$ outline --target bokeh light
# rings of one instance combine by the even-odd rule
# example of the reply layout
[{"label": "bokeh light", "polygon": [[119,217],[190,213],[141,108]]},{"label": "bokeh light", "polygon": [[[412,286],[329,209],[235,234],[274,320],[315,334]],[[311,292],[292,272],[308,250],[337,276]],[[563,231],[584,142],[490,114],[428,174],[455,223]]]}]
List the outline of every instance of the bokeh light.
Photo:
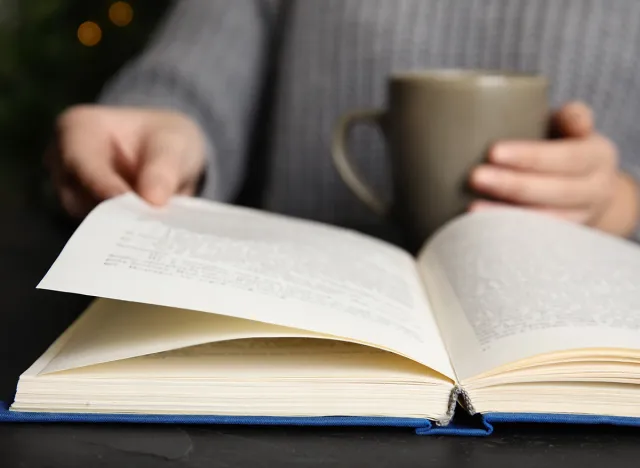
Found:
[{"label": "bokeh light", "polygon": [[79,26],[77,32],[77,36],[80,43],[87,47],[91,47],[97,45],[101,41],[102,37],[102,31],[99,25],[94,22],[90,21],[86,21]]},{"label": "bokeh light", "polygon": [[132,6],[128,3],[124,1],[117,1],[110,6],[109,11],[109,17],[113,24],[117,26],[123,27],[129,25],[133,19],[133,10]]}]

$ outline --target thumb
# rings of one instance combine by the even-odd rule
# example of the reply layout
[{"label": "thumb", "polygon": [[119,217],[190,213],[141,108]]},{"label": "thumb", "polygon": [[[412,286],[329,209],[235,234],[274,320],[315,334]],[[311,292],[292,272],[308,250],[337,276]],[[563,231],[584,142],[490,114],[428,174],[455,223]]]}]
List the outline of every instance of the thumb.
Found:
[{"label": "thumb", "polygon": [[572,102],[562,107],[556,114],[554,119],[556,128],[562,137],[575,138],[583,138],[588,136],[595,131],[594,117],[591,108],[582,102]]},{"label": "thumb", "polygon": [[142,198],[154,205],[165,205],[173,194],[177,192],[180,182],[180,166],[184,144],[181,137],[168,131],[156,131],[149,136],[143,147],[137,179],[137,191]]}]

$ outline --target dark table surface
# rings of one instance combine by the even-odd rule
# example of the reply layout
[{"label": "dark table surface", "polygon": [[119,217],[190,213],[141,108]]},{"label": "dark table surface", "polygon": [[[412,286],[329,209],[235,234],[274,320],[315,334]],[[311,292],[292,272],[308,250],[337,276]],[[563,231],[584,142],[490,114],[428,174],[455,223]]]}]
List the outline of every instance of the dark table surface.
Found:
[{"label": "dark table surface", "polygon": [[[640,430],[606,427],[577,427],[518,425],[500,426],[492,437],[482,438],[429,437],[415,435],[410,429],[265,428],[216,426],[163,426],[56,424],[0,424],[0,468],[27,467],[203,467],[316,466],[320,465],[380,467],[384,466],[483,467],[541,467],[640,466]],[[18,377],[70,323],[86,304],[87,299],[34,289],[72,232],[69,227],[38,211],[0,209],[0,369],[0,399],[10,397]]]}]

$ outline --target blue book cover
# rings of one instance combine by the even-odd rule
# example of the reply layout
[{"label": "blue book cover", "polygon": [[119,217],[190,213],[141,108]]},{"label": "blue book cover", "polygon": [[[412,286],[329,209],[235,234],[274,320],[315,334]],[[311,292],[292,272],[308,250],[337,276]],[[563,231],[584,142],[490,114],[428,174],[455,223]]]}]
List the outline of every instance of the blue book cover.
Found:
[{"label": "blue book cover", "polygon": [[455,418],[449,424],[442,426],[426,419],[410,418],[364,417],[267,417],[198,415],[153,415],[68,413],[28,412],[10,411],[7,405],[0,401],[0,423],[78,423],[167,424],[188,425],[192,424],[213,425],[280,426],[335,427],[392,427],[413,429],[419,435],[441,435],[478,437],[491,435],[499,424],[527,423],[577,425],[602,425],[636,427],[640,428],[640,418],[584,415],[518,413],[492,413],[471,417],[464,415],[460,418]]}]

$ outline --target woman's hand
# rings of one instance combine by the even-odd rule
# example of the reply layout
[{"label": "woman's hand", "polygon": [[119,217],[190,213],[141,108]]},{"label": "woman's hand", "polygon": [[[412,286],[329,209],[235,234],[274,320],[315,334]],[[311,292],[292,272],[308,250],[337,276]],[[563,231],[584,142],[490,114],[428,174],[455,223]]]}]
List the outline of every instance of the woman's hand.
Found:
[{"label": "woman's hand", "polygon": [[636,225],[639,214],[639,200],[638,187],[632,179],[618,170],[618,153],[614,144],[595,130],[593,114],[590,108],[581,103],[572,103],[563,107],[554,117],[554,125],[562,139],[543,141],[507,141],[496,144],[489,153],[488,162],[475,169],[469,182],[475,191],[497,201],[476,201],[470,206],[471,211],[486,209],[506,204],[524,207],[597,228],[616,235],[628,236]]},{"label": "woman's hand", "polygon": [[73,217],[83,217],[99,202],[129,191],[135,191],[150,203],[163,206],[173,194],[194,195],[205,164],[205,140],[197,124],[187,116],[177,112],[153,109],[107,107],[103,106],[77,106],[66,111],[57,121],[57,140],[46,156],[57,193],[65,210]]}]

